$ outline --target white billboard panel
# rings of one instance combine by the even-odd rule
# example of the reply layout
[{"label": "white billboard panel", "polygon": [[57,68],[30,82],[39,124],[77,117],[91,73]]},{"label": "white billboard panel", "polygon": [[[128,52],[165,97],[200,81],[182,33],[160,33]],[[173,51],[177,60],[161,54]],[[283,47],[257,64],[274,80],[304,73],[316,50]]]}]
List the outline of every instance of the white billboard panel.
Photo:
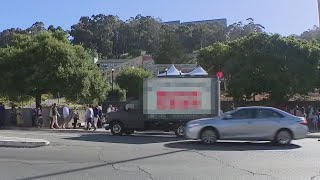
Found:
[{"label": "white billboard panel", "polygon": [[146,79],[144,83],[144,114],[212,114],[214,108],[212,107],[215,101],[215,96],[211,96],[215,91],[215,90],[212,78],[156,78],[152,79]]}]

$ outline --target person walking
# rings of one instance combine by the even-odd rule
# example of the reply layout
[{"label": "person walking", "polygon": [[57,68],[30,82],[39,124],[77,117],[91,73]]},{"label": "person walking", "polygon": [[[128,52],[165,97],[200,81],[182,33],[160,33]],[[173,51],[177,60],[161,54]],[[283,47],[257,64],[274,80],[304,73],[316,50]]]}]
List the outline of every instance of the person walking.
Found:
[{"label": "person walking", "polygon": [[313,128],[314,130],[318,130],[319,115],[319,113],[317,113],[313,112],[313,120],[312,118]]},{"label": "person walking", "polygon": [[5,123],[5,108],[2,102],[0,102],[0,128],[3,128]]},{"label": "person walking", "polygon": [[60,128],[57,121],[58,115],[60,118],[60,115],[58,111],[56,103],[54,103],[52,107],[52,120],[51,129]]},{"label": "person walking", "polygon": [[37,110],[36,119],[37,119],[36,122],[37,122],[36,125],[39,129],[40,128],[43,126],[43,120],[42,111],[42,107],[40,104]]},{"label": "person walking", "polygon": [[91,128],[93,117],[93,112],[92,105],[88,105],[85,116],[87,124],[86,130],[90,130]]},{"label": "person walking", "polygon": [[98,106],[97,106],[93,108],[93,123],[94,131],[98,130],[97,129],[97,124],[99,117],[99,111]]},{"label": "person walking", "polygon": [[65,129],[65,128],[69,129],[70,112],[70,110],[67,104],[65,106],[64,104],[63,111],[63,121],[62,128]]},{"label": "person walking", "polygon": [[303,118],[307,119],[307,115],[304,107],[301,108],[301,113],[300,117],[305,117]]},{"label": "person walking", "polygon": [[23,115],[21,107],[18,107],[17,111],[16,115],[17,113],[17,118],[16,116],[17,121],[17,125],[18,127],[22,127],[23,125]]},{"label": "person walking", "polygon": [[98,128],[102,128],[102,123],[103,111],[102,106],[100,103],[98,106],[98,112],[99,110],[98,115],[99,115],[98,122],[97,124]]},{"label": "person walking", "polygon": [[73,112],[73,116],[74,124],[73,122],[73,127],[75,130],[77,126],[77,122],[79,119],[79,111],[77,107],[76,106]]}]

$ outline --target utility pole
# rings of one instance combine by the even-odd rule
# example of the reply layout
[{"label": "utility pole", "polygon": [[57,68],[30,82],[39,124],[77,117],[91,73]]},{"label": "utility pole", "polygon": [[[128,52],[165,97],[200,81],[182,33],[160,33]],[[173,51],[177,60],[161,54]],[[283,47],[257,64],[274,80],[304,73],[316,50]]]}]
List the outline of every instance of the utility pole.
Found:
[{"label": "utility pole", "polygon": [[320,0],[317,0],[318,10],[318,22],[319,20],[318,24],[319,29],[320,27]]}]

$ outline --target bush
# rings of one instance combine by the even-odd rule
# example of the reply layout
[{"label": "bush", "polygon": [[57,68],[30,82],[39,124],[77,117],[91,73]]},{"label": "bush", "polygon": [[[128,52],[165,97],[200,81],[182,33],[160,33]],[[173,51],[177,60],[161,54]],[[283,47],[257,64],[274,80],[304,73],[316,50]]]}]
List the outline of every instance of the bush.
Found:
[{"label": "bush", "polygon": [[119,86],[121,88],[126,90],[127,96],[127,97],[131,97],[138,98],[142,95],[143,87],[143,79],[145,78],[149,78],[153,76],[152,73],[151,73],[140,68],[130,68],[123,70],[116,78],[116,82]]},{"label": "bush", "polygon": [[115,85],[113,91],[111,88],[108,92],[107,99],[107,101],[125,101],[126,99],[126,90],[122,89],[119,86]]}]

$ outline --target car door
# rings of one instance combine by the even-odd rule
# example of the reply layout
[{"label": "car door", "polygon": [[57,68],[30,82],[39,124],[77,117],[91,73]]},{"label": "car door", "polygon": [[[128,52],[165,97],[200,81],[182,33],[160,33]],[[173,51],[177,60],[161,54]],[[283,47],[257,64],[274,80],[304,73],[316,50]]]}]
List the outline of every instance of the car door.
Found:
[{"label": "car door", "polygon": [[248,122],[249,130],[248,132],[250,132],[249,136],[251,139],[262,140],[268,140],[273,137],[275,132],[280,128],[281,118],[283,118],[283,115],[272,109],[257,108],[256,110],[255,117],[256,118],[252,119]]},{"label": "car door", "polygon": [[239,109],[234,112],[230,113],[231,117],[232,118],[224,119],[222,124],[220,127],[220,133],[222,137],[220,138],[225,139],[243,139],[247,137],[248,137],[248,121],[253,119],[254,115],[254,110],[252,109]]}]

